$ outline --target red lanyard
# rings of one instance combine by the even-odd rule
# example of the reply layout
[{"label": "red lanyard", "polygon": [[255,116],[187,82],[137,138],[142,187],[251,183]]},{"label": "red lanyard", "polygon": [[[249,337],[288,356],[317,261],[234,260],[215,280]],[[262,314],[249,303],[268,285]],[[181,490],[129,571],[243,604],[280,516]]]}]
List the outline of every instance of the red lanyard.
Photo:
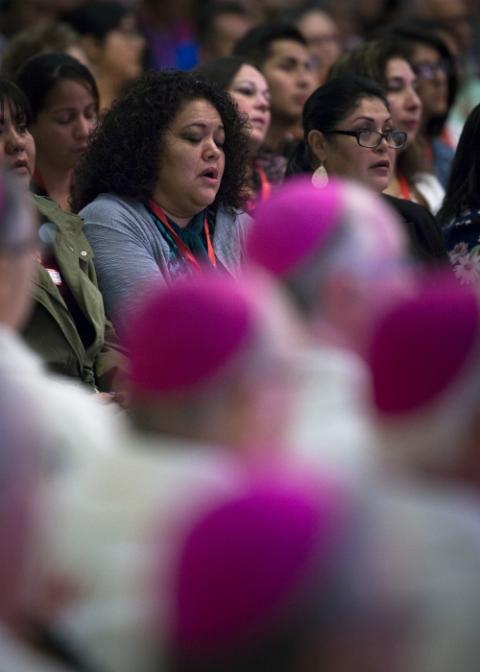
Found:
[{"label": "red lanyard", "polygon": [[261,185],[260,196],[260,201],[266,201],[270,197],[272,188],[270,183],[267,178],[266,174],[263,168],[258,165],[257,164],[256,169],[259,176]]},{"label": "red lanyard", "polygon": [[246,209],[249,214],[253,213],[258,202],[262,202],[266,201],[270,197],[272,189],[271,184],[269,181],[263,168],[256,164],[255,169],[257,173],[260,180],[260,194],[258,198],[254,197],[248,200],[246,205]]},{"label": "red lanyard", "polygon": [[407,180],[403,174],[398,174],[397,178],[402,196],[405,200],[412,200],[410,186]]},{"label": "red lanyard", "polygon": [[[196,258],[178,235],[170,224],[166,215],[161,206],[152,199],[149,199],[148,204],[150,209],[153,213],[162,223],[168,231],[184,260],[191,264],[197,270],[201,270],[201,265]],[[205,212],[204,221],[204,232],[207,244],[207,253],[210,261],[213,267],[217,269],[217,262],[209,230],[207,216]]]}]

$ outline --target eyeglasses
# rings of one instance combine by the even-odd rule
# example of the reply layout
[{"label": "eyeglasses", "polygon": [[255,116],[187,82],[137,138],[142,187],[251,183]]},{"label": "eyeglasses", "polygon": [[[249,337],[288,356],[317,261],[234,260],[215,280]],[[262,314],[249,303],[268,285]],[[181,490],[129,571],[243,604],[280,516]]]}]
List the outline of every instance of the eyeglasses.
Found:
[{"label": "eyeglasses", "polygon": [[407,135],[404,131],[392,130],[384,132],[386,133],[367,129],[361,129],[352,131],[342,130],[335,130],[323,133],[325,134],[337,134],[355,137],[360,147],[377,149],[385,137],[388,146],[395,149],[400,149],[406,145]]},{"label": "eyeglasses", "polygon": [[434,80],[438,73],[442,73],[447,76],[449,75],[451,70],[449,62],[445,60],[441,60],[435,63],[425,62],[420,62],[413,65],[413,69],[415,73],[419,78],[429,80]]}]

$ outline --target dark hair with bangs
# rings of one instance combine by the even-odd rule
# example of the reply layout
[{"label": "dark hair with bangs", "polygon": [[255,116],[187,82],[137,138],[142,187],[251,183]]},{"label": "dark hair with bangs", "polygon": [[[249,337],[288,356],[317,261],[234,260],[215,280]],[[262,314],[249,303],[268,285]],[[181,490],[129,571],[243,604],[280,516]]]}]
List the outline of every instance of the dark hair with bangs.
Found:
[{"label": "dark hair with bangs", "polygon": [[9,108],[17,126],[27,126],[31,123],[32,115],[29,102],[22,90],[13,82],[3,77],[0,77],[0,117],[4,119],[4,111],[6,106]]},{"label": "dark hair with bangs", "polygon": [[72,194],[72,204],[74,211],[78,211],[102,193],[110,193],[145,201],[151,196],[158,176],[165,133],[182,107],[188,102],[203,100],[209,102],[218,112],[225,128],[225,168],[221,184],[214,205],[222,205],[227,208],[241,207],[246,196],[245,189],[248,154],[248,136],[245,129],[245,123],[240,117],[233,102],[228,94],[213,87],[205,81],[187,72],[176,71],[149,72],[132,84],[126,93],[115,102],[91,137],[89,147],[77,165]]},{"label": "dark hair with bangs", "polygon": [[72,80],[84,85],[90,92],[96,104],[97,113],[99,109],[99,94],[95,80],[89,69],[73,57],[65,53],[52,52],[40,54],[29,59],[20,69],[16,78],[16,82],[29,100],[32,113],[32,121],[35,121],[38,115],[44,107],[46,98],[56,85],[65,80]]}]

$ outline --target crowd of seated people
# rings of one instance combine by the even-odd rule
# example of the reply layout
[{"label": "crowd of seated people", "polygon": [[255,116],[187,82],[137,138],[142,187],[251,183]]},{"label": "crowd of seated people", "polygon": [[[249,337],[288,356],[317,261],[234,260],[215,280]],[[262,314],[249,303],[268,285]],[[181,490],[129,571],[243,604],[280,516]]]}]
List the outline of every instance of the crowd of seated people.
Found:
[{"label": "crowd of seated people", "polygon": [[151,0],[7,0],[1,4],[0,67],[0,671],[11,672],[473,672],[478,668],[480,607],[480,84],[475,37],[480,33],[480,13],[473,0],[363,3],[290,0],[204,0],[161,3]]}]

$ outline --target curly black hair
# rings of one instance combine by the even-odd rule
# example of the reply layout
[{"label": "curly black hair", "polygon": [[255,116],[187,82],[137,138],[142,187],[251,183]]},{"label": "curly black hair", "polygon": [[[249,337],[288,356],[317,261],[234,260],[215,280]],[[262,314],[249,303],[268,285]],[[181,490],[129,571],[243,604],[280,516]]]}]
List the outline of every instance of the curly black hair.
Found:
[{"label": "curly black hair", "polygon": [[149,72],[136,81],[121,98],[115,102],[91,137],[89,147],[77,166],[72,192],[72,208],[76,213],[101,193],[111,193],[144,201],[151,197],[161,163],[163,139],[166,131],[183,105],[187,102],[202,99],[211,103],[219,113],[225,129],[225,169],[221,185],[213,206],[221,205],[229,209],[241,207],[246,197],[245,187],[248,158],[248,136],[245,126],[228,94],[189,73],[177,71]]}]

